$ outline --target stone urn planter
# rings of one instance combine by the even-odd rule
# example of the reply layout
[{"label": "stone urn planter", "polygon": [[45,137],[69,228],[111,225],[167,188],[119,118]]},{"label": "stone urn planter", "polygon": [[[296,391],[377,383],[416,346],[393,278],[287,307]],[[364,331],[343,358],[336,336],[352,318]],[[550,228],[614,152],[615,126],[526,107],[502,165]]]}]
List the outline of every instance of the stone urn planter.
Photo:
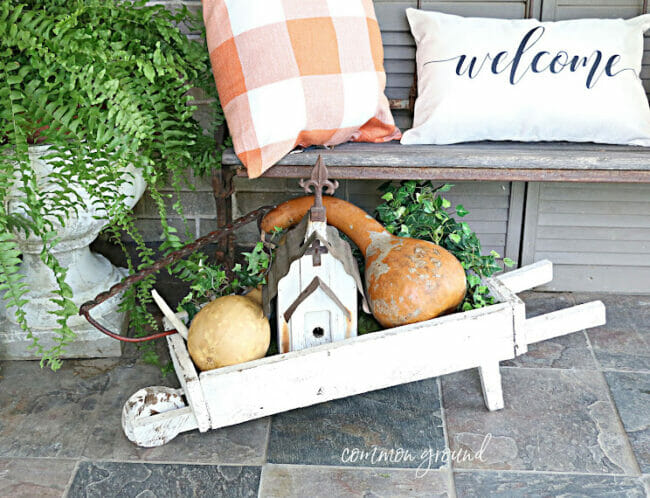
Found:
[{"label": "stone urn planter", "polygon": [[[62,266],[67,268],[66,282],[73,290],[73,301],[78,305],[96,296],[99,291],[107,289],[122,279],[126,274],[126,270],[114,266],[104,257],[91,251],[89,246],[108,222],[94,206],[90,195],[80,186],[75,188],[86,206],[63,225],[55,221],[60,241],[52,251]],[[23,253],[23,261],[21,271],[25,277],[24,281],[30,290],[24,297],[29,301],[24,307],[33,334],[44,348],[48,349],[55,344],[56,315],[47,312],[57,308],[50,302],[56,285],[52,271],[40,260],[41,241],[33,236],[26,238],[24,233],[16,232],[16,239]],[[121,343],[100,333],[79,315],[69,319],[69,325],[76,335],[76,339],[66,347],[64,358],[85,358],[117,356],[121,355]],[[28,359],[37,358],[36,352],[28,347],[33,342],[16,322],[13,308],[4,308],[4,302],[0,300],[0,359]],[[118,311],[119,295],[97,307],[93,314],[100,322],[110,324],[124,334],[127,324],[127,317]],[[125,168],[125,178],[132,174],[133,180],[124,182],[120,190],[126,197],[129,209],[141,198],[146,186],[140,171],[133,167]],[[46,184],[53,168],[44,158],[50,146],[31,146],[29,153],[39,183]],[[16,190],[8,199],[9,212],[20,212],[20,192]]]}]

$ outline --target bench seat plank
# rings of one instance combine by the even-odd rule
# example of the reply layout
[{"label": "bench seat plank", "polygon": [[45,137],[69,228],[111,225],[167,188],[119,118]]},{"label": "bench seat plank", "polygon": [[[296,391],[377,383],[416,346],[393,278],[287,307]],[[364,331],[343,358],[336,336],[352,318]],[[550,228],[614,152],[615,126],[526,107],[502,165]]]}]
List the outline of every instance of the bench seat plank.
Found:
[{"label": "bench seat plank", "polygon": [[[615,182],[650,182],[650,150],[642,147],[557,142],[547,143],[484,142],[441,146],[429,145],[402,145],[397,142],[382,144],[354,143],[343,144],[329,150],[324,148],[310,148],[298,153],[289,154],[265,173],[264,177],[299,178],[308,176],[318,156],[322,155],[333,179],[425,179],[448,180]],[[223,155],[223,166],[238,168],[238,176],[247,176],[232,149],[227,149]]]}]

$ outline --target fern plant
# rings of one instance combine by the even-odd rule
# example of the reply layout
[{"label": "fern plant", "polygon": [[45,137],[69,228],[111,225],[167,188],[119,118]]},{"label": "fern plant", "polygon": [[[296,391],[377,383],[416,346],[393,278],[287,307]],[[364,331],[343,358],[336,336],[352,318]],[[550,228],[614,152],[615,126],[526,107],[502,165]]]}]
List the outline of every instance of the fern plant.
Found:
[{"label": "fern plant", "polygon": [[[198,20],[185,9],[172,13],[161,6],[147,6],[143,0],[0,0],[0,295],[23,329],[29,331],[29,322],[23,310],[27,288],[19,272],[22,257],[14,236],[19,230],[42,241],[41,258],[53,273],[59,286],[51,300],[56,305],[58,344],[46,351],[36,341],[33,345],[53,370],[60,366],[60,356],[75,335],[66,323],[77,311],[70,288],[65,282],[65,270],[51,253],[57,241],[54,221],[64,224],[78,210],[80,201],[71,187],[74,183],[87,191],[111,221],[107,231],[118,244],[124,231],[136,242],[139,265],[129,262],[131,272],[152,262],[153,253],[136,229],[132,214],[125,208],[119,189],[128,180],[121,172],[130,163],[142,171],[158,210],[164,239],[162,251],[171,251],[184,243],[169,224],[163,184],[170,183],[178,194],[190,170],[199,175],[220,166],[220,155],[210,134],[204,132],[192,115],[196,109],[188,92],[197,85],[214,99],[212,124],[219,127],[223,121],[209,67],[208,53],[202,41],[191,41],[178,29],[179,25],[199,26]],[[146,311],[154,276],[127,291],[122,307],[131,312],[132,325],[140,332],[155,321]],[[28,154],[29,146],[37,143],[49,144],[48,160],[54,167],[47,186],[38,184]],[[10,191],[19,192],[22,215],[10,214],[7,204]],[[176,200],[172,208],[182,216],[182,205]],[[183,263],[170,271],[182,272]]]}]

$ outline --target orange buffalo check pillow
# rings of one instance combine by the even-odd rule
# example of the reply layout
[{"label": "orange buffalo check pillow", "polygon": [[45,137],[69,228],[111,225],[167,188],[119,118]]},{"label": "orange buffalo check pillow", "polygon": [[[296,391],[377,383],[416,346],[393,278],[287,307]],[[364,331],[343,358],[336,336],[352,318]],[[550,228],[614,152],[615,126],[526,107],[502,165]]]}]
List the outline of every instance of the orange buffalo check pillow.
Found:
[{"label": "orange buffalo check pillow", "polygon": [[202,0],[208,45],[218,91],[237,155],[247,168],[250,177],[258,177],[296,146],[334,145],[349,141],[382,142],[400,138],[401,134],[395,126],[384,91],[386,78],[383,66],[383,50],[380,32],[371,0]]}]

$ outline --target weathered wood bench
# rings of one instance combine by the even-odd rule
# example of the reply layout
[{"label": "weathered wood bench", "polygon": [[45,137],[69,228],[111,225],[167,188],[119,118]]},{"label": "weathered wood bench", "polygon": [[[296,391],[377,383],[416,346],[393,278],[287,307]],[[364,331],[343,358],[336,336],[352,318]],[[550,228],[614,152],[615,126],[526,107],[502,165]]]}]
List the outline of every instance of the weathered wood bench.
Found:
[{"label": "weathered wood bench", "polygon": [[[289,154],[262,176],[269,178],[302,178],[308,176],[319,155],[323,157],[332,178],[343,179],[362,179],[401,180],[405,179],[517,181],[650,183],[650,150],[640,147],[569,143],[533,143],[487,142],[440,146],[426,145],[404,145],[394,142],[383,144],[349,143],[329,149],[312,147],[301,152]],[[239,176],[247,176],[246,172],[231,148],[223,153],[223,165]]]}]

